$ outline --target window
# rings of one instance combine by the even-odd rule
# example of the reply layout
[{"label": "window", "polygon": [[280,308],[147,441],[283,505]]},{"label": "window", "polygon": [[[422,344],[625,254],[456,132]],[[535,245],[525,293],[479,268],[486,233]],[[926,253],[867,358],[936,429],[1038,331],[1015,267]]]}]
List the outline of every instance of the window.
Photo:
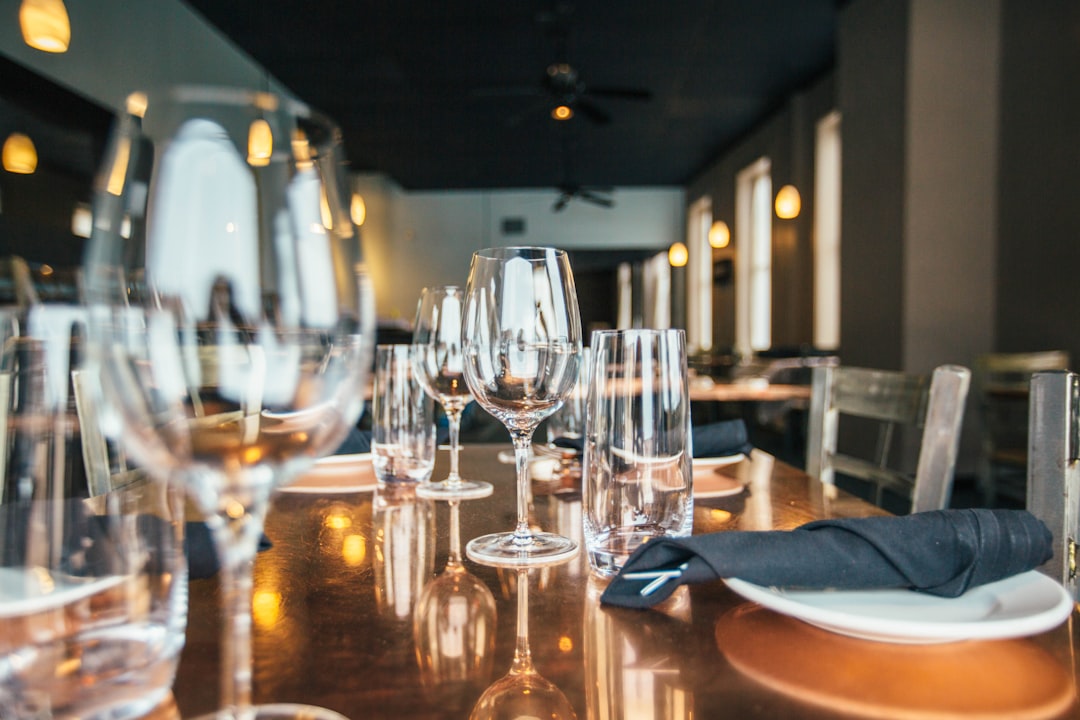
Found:
[{"label": "window", "polygon": [[711,197],[702,197],[691,205],[688,213],[687,246],[689,253],[687,268],[687,348],[689,352],[709,349],[712,345],[712,249],[708,241],[708,234],[712,221]]},{"label": "window", "polygon": [[761,158],[740,172],[736,179],[736,351],[743,356],[749,356],[755,351],[767,349],[771,346],[771,270],[772,248],[772,198],[770,166],[769,158]]},{"label": "window", "polygon": [[814,345],[820,349],[834,350],[840,347],[840,294],[841,160],[841,117],[839,112],[832,112],[817,123],[815,159],[814,254],[814,288],[813,331]]}]

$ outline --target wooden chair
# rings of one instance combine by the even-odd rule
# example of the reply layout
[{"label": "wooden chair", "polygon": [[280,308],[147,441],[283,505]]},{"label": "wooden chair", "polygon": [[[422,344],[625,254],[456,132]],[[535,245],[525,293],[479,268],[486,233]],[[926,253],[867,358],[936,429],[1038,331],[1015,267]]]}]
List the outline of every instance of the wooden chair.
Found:
[{"label": "wooden chair", "polygon": [[985,354],[976,359],[973,384],[977,399],[980,428],[980,452],[977,471],[979,487],[985,505],[991,508],[1003,500],[1019,503],[1023,501],[1025,492],[1024,487],[1028,461],[1028,433],[1029,383],[1034,372],[1069,369],[1070,355],[1064,351],[1043,351],[1039,352]]},{"label": "wooden chair", "polygon": [[1080,538],[1080,375],[1065,370],[1034,373],[1030,382],[1030,413],[1026,501],[1027,509],[1046,523],[1054,537],[1054,557],[1039,569],[1059,581],[1080,601],[1080,584],[1077,577],[1077,543]]},{"label": "wooden chair", "polygon": [[[833,484],[837,473],[874,484],[877,505],[882,505],[886,489],[910,499],[912,512],[946,508],[949,503],[970,375],[968,368],[946,365],[937,368],[930,377],[887,371],[843,366],[814,368],[812,380],[812,394],[808,421],[807,472],[827,484]],[[860,418],[877,429],[876,449],[871,459],[838,451],[839,419],[841,415]],[[922,430],[915,475],[893,467],[892,449],[896,427]]]}]

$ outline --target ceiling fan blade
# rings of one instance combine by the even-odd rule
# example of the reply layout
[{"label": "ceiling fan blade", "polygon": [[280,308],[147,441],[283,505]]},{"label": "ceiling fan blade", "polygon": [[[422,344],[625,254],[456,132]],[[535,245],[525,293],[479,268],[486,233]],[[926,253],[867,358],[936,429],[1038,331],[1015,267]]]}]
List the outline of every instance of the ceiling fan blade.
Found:
[{"label": "ceiling fan blade", "polygon": [[594,103],[584,98],[579,97],[575,104],[575,108],[581,112],[588,119],[598,125],[605,125],[610,123],[612,119],[609,113]]},{"label": "ceiling fan blade", "polygon": [[590,86],[586,87],[586,93],[591,96],[630,100],[645,101],[651,100],[653,96],[652,92],[643,88],[634,88],[611,86]]},{"label": "ceiling fan blade", "polygon": [[588,190],[583,190],[579,192],[579,197],[583,200],[602,207],[609,208],[613,207],[615,203],[613,198],[600,195],[597,194]]},{"label": "ceiling fan blade", "polygon": [[470,90],[470,96],[477,98],[522,97],[534,97],[545,95],[546,91],[542,88],[535,85],[510,85],[506,86],[497,86],[475,87]]},{"label": "ceiling fan blade", "polygon": [[572,196],[571,193],[563,192],[556,200],[552,207],[552,212],[560,212],[566,208]]}]

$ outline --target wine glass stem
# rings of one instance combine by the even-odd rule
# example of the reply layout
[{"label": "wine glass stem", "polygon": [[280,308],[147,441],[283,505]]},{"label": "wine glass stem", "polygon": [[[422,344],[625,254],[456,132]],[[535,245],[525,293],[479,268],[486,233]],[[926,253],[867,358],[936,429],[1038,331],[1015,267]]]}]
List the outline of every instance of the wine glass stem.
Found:
[{"label": "wine glass stem", "polygon": [[532,667],[528,633],[529,629],[528,586],[529,578],[527,569],[517,569],[517,637],[514,657],[511,668],[511,673],[522,673],[531,672]]},{"label": "wine glass stem", "polygon": [[450,452],[450,470],[446,482],[450,485],[455,486],[461,483],[461,479],[459,473],[459,444],[460,426],[462,411],[460,408],[444,408],[448,424]]},{"label": "wine glass stem", "polygon": [[254,507],[247,507],[241,519],[232,519],[223,512],[215,525],[213,534],[219,560],[219,583],[224,614],[221,639],[222,650],[220,683],[221,705],[233,719],[243,720],[252,715],[252,618],[253,572],[254,560],[262,530],[267,503],[263,501]]},{"label": "wine glass stem", "polygon": [[517,523],[514,533],[514,544],[524,546],[531,544],[533,540],[533,536],[529,523],[529,458],[532,439],[532,431],[517,431],[512,434],[515,451],[515,457],[517,477]]},{"label": "wine glass stem", "polygon": [[448,501],[450,514],[450,542],[448,562],[448,566],[452,566],[456,567],[461,565],[460,521],[460,504],[458,500],[452,499]]}]

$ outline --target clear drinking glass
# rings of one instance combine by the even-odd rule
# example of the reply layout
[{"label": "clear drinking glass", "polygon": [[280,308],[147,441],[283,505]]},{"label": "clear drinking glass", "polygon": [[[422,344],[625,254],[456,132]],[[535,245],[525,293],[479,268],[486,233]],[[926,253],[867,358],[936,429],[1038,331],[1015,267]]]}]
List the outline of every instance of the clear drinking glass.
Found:
[{"label": "clear drinking glass", "polygon": [[493,489],[491,484],[483,481],[463,479],[459,473],[459,435],[462,412],[472,398],[464,376],[464,361],[462,353],[462,308],[464,301],[464,291],[455,285],[423,289],[418,305],[413,338],[417,376],[427,392],[443,407],[448,423],[450,451],[450,470],[447,478],[418,488],[418,495],[435,499],[474,499],[489,496]]},{"label": "clear drinking glass", "polygon": [[149,480],[144,473],[117,463],[98,427],[93,407],[99,398],[94,374],[86,360],[86,310],[72,303],[42,303],[34,296],[28,305],[0,308],[0,718],[77,718],[120,720],[142,716],[168,699],[184,638],[187,604],[187,568],[183,552],[184,511],[181,493],[167,483]]},{"label": "clear drinking glass", "polygon": [[415,377],[413,345],[398,344],[394,345],[379,345],[376,349],[372,409],[372,438],[371,445],[374,471],[379,483],[427,484],[435,464],[436,434],[432,400]]},{"label": "clear drinking glass", "polygon": [[532,531],[529,521],[529,457],[533,433],[540,422],[557,410],[575,383],[581,347],[581,333],[575,287],[567,253],[551,248],[509,247],[483,250],[474,253],[467,285],[463,335],[465,346],[465,378],[477,402],[506,426],[514,443],[517,475],[517,526],[512,532],[491,534],[472,539],[465,549],[470,558],[480,563],[508,566],[556,564],[572,558],[578,550],[576,542],[557,534]]},{"label": "clear drinking glass", "polygon": [[339,714],[317,708],[286,705],[251,707],[251,617],[252,567],[271,492],[338,446],[361,413],[372,337],[369,284],[362,270],[359,240],[346,210],[340,134],[334,125],[292,98],[234,88],[183,86],[144,95],[118,118],[97,184],[93,232],[84,269],[92,341],[107,401],[104,426],[121,434],[125,447],[146,469],[184,479],[191,497],[206,515],[218,547],[224,614],[221,671],[221,718],[339,718]]},{"label": "clear drinking glass", "polygon": [[594,331],[590,344],[593,355],[583,467],[583,525],[585,542],[591,566],[602,575],[614,575],[633,551],[649,539],[661,536],[690,536],[693,523],[693,508],[689,397],[684,332],[680,330],[644,330]]}]

